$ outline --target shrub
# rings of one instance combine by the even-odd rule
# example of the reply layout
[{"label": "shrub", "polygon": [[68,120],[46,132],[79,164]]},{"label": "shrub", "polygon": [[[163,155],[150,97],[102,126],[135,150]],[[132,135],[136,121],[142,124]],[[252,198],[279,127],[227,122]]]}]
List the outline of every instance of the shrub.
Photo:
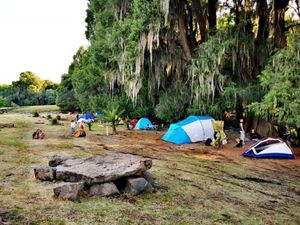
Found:
[{"label": "shrub", "polygon": [[58,124],[58,119],[56,118],[52,118],[51,120],[51,124],[54,125],[58,125],[59,123]]},{"label": "shrub", "polygon": [[33,117],[39,117],[39,113],[35,111],[34,113],[33,111]]}]

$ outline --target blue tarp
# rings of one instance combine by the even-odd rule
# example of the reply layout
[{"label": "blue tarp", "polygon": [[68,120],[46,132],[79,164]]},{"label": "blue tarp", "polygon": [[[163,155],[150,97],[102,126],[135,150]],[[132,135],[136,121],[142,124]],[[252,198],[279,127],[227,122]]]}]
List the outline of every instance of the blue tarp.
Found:
[{"label": "blue tarp", "polygon": [[78,121],[79,121],[83,120],[84,122],[93,121],[94,120],[94,116],[91,114],[83,114],[79,117]]}]

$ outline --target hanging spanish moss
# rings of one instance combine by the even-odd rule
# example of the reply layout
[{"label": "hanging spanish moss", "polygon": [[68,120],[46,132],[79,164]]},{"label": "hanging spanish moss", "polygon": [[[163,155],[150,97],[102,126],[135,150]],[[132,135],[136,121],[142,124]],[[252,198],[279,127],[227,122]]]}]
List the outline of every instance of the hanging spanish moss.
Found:
[{"label": "hanging spanish moss", "polygon": [[191,89],[192,99],[199,101],[200,98],[204,100],[208,103],[214,101],[217,93],[223,92],[225,81],[225,77],[220,71],[222,68],[225,61],[226,55],[232,47],[233,42],[229,39],[230,40],[224,42],[224,34],[220,33],[212,38],[208,41],[199,46],[196,52],[197,58],[194,58],[189,68],[189,79],[191,82]]},{"label": "hanging spanish moss", "polygon": [[[259,76],[274,52],[274,46],[284,47],[287,34],[298,30],[296,22],[292,21],[283,30],[286,4],[271,4],[268,0],[257,1],[234,1],[222,5],[220,1],[211,0],[205,1],[189,0],[89,0],[86,20],[87,24],[87,30],[86,35],[91,44],[85,56],[77,58],[70,73],[77,98],[84,109],[98,106],[99,110],[111,100],[121,99],[119,103],[132,110],[149,115],[157,114],[170,122],[177,115],[183,116],[188,113],[199,114],[208,113],[218,117],[225,111],[235,111],[237,105],[242,107],[260,99],[265,94],[258,92],[254,95],[249,95],[255,88],[259,88]],[[88,96],[93,93],[93,106],[89,106],[80,96]],[[93,92],[87,92],[79,82],[82,75],[88,87]],[[278,68],[278,62],[274,60],[273,68]],[[276,96],[274,103],[281,104]],[[166,115],[171,107],[173,112]],[[296,59],[300,53],[296,51]],[[281,32],[278,36],[275,31]]]}]

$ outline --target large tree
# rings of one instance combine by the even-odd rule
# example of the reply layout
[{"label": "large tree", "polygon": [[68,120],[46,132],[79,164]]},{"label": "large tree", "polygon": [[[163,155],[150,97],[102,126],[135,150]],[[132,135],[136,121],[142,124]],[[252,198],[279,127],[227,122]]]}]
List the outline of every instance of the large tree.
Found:
[{"label": "large tree", "polygon": [[286,35],[294,30],[298,21],[289,24],[287,10],[289,1],[265,0],[260,1],[242,0],[227,1],[207,0],[112,0],[90,0],[86,18],[87,26],[86,35],[91,44],[83,55],[79,54],[72,64],[73,69],[69,74],[76,98],[82,110],[103,110],[110,101],[118,101],[123,104],[127,112],[142,112],[151,116],[155,113],[161,118],[171,122],[185,116],[188,113],[198,114],[209,113],[220,119],[224,111],[236,111],[237,117],[243,117],[244,107],[254,101],[260,101],[265,93],[257,91],[253,95],[253,90],[259,90],[261,84],[258,81],[259,75],[265,68],[268,61],[273,56],[276,48],[286,48]]}]

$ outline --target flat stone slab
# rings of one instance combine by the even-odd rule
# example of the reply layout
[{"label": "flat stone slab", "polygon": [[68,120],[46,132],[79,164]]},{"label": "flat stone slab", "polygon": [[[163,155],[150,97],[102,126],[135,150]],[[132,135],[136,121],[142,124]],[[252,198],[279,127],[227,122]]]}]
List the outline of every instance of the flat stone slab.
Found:
[{"label": "flat stone slab", "polygon": [[56,167],[56,180],[62,180],[68,182],[78,182],[82,181],[89,185],[95,184],[99,184],[116,180],[122,177],[135,176],[140,176],[147,170],[151,168],[152,164],[152,160],[150,159],[135,155],[119,153],[109,155],[105,156],[100,156],[83,159],[68,159],[64,161]]}]

